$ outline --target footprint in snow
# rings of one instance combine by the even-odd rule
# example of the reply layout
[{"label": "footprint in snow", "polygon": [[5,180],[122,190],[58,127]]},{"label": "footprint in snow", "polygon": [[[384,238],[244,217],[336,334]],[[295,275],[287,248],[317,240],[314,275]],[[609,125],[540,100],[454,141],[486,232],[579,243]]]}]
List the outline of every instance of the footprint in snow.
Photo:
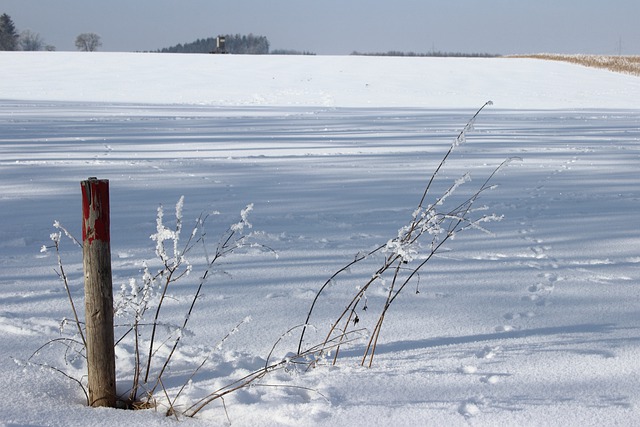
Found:
[{"label": "footprint in snow", "polygon": [[491,359],[495,357],[501,349],[500,346],[495,346],[493,347],[489,346],[485,346],[483,349],[476,353],[476,357],[483,359]]},{"label": "footprint in snow", "polygon": [[503,315],[503,318],[507,320],[513,320],[521,318],[530,318],[535,317],[535,313],[532,311],[528,311],[524,312],[516,313],[510,312]]},{"label": "footprint in snow", "polygon": [[518,330],[519,328],[514,326],[508,325],[500,325],[502,326],[497,326],[495,329],[496,332],[508,332]]},{"label": "footprint in snow", "polygon": [[563,279],[556,274],[554,273],[542,273],[544,274],[540,274],[539,277],[544,277],[547,281],[551,283],[562,280]]},{"label": "footprint in snow", "polygon": [[554,289],[554,285],[550,284],[539,283],[529,286],[528,291],[532,293],[541,292],[549,292],[553,290]]},{"label": "footprint in snow", "polygon": [[534,303],[537,306],[544,306],[548,305],[547,299],[537,294],[533,294],[531,295],[527,295],[522,297],[522,301]]},{"label": "footprint in snow", "polygon": [[480,398],[481,399],[470,399],[460,404],[459,409],[458,407],[458,412],[466,418],[470,418],[476,416],[481,412],[481,407],[485,404],[484,399]]},{"label": "footprint in snow", "polygon": [[482,376],[481,380],[483,383],[490,384],[495,384],[499,382],[499,376],[497,375],[488,375],[483,377]]},{"label": "footprint in snow", "polygon": [[466,374],[473,374],[477,373],[478,369],[476,366],[470,365],[466,365],[461,367],[457,370],[461,373]]}]

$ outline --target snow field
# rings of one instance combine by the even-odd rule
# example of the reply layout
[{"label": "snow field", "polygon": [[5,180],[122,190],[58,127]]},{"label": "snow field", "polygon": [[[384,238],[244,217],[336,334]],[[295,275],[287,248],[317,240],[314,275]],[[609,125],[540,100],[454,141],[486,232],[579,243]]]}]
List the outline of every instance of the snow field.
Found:
[{"label": "snow field", "polygon": [[[5,385],[0,422],[9,425],[167,425],[175,422],[152,410],[137,412],[85,408],[81,389],[57,374],[21,363],[46,341],[59,336],[59,320],[70,315],[66,295],[54,271],[55,253],[41,253],[56,220],[79,235],[79,182],[91,175],[110,179],[114,287],[140,275],[143,260],[153,260],[156,207],[163,203],[168,223],[176,200],[184,194],[186,224],[203,212],[219,211],[206,231],[212,241],[252,202],[251,223],[278,256],[253,250],[229,258],[205,289],[166,382],[174,393],[206,354],[211,359],[188,386],[181,399],[182,406],[263,365],[274,342],[290,328],[301,323],[318,286],[358,252],[388,241],[410,216],[434,167],[476,108],[490,98],[497,104],[479,115],[475,128],[445,166],[434,195],[468,171],[473,178],[457,194],[468,195],[506,157],[519,157],[494,178],[499,187],[480,199],[505,219],[488,225],[492,236],[477,232],[461,233],[421,274],[418,294],[408,288],[388,314],[372,369],[359,367],[364,342],[343,350],[337,367],[321,364],[317,369],[282,371],[225,399],[229,418],[234,425],[633,425],[638,416],[638,326],[639,233],[637,228],[640,115],[631,105],[637,79],[568,65],[521,60],[459,60],[448,74],[449,61],[416,61],[419,71],[398,60],[367,58],[259,58],[101,54],[93,57],[72,54],[1,55],[0,215],[0,336],[2,340],[0,375]],[[318,339],[358,284],[370,276],[375,261],[340,278],[319,304],[307,341]],[[167,321],[181,322],[204,256],[193,254],[194,272],[176,290],[163,315]],[[75,299],[82,299],[82,257],[69,241],[63,241],[63,257]],[[220,425],[229,421],[221,404],[214,404],[186,425]],[[38,360],[82,375],[82,363],[65,364],[61,350],[43,349]],[[386,290],[380,286],[368,294],[370,311],[359,314],[363,326],[371,327]],[[228,67],[223,92],[206,89],[206,66]],[[118,349],[119,378],[129,379],[131,347]],[[295,333],[277,348],[272,358],[282,358],[297,345]],[[217,349],[218,341],[249,315],[251,319]],[[71,70],[103,70],[94,83]],[[365,92],[388,80],[395,75],[395,87]],[[36,65],[50,70],[46,77],[33,71]],[[442,88],[442,97],[417,96],[435,91]]]}]

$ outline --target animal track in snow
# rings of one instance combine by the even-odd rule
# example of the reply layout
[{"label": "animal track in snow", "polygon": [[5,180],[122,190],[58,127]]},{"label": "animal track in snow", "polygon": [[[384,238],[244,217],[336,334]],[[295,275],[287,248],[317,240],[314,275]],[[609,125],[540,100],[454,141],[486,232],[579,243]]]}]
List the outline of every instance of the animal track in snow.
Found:
[{"label": "animal track in snow", "polygon": [[522,318],[528,318],[535,317],[535,313],[531,311],[525,311],[527,312],[515,313],[506,313],[506,314],[502,316],[507,320],[512,320]]},{"label": "animal track in snow", "polygon": [[554,289],[554,285],[550,284],[538,283],[528,287],[528,291],[533,293],[540,292],[550,292]]},{"label": "animal track in snow", "polygon": [[[531,304],[535,307],[543,307],[549,305],[549,298],[554,291],[557,283],[564,279],[551,271],[559,268],[558,261],[549,254],[554,248],[537,235],[536,221],[549,209],[549,205],[539,202],[548,200],[547,187],[548,181],[555,179],[552,175],[569,169],[568,166],[579,160],[575,157],[556,167],[553,173],[542,178],[532,187],[528,188],[528,215],[519,222],[521,229],[517,232],[526,244],[526,249],[521,251],[518,256],[523,260],[521,265],[539,272],[535,274],[535,280],[524,285],[523,293],[519,300],[526,304]],[[502,317],[510,323],[495,327],[496,332],[506,332],[521,328],[518,324],[518,320],[524,320],[536,316],[535,309],[531,310],[508,312]]]},{"label": "animal track in snow", "polygon": [[483,349],[476,353],[476,357],[483,359],[491,359],[495,357],[501,349],[501,347],[499,346],[485,346]]},{"label": "animal track in snow", "polygon": [[540,274],[539,277],[544,277],[548,282],[552,283],[563,279],[556,274],[554,273],[542,273],[544,274]]},{"label": "animal track in snow", "polygon": [[493,375],[488,375],[481,378],[481,381],[488,384],[495,384],[499,382],[499,375],[495,375],[491,374]]},{"label": "animal track in snow", "polygon": [[487,404],[483,396],[482,397],[469,399],[461,403],[458,408],[459,413],[466,418],[470,418],[476,416],[481,412],[481,408]]},{"label": "animal track in snow", "polygon": [[472,401],[466,401],[468,402],[463,402],[460,406],[458,412],[466,418],[469,418],[477,415],[480,411],[479,407],[477,403]]},{"label": "animal track in snow", "polygon": [[469,374],[475,374],[478,370],[479,369],[475,366],[471,365],[467,365],[460,367],[459,370],[460,373]]},{"label": "animal track in snow", "polygon": [[522,297],[522,301],[534,303],[537,306],[544,306],[548,304],[546,298],[539,295],[532,294],[534,295],[527,295]]}]

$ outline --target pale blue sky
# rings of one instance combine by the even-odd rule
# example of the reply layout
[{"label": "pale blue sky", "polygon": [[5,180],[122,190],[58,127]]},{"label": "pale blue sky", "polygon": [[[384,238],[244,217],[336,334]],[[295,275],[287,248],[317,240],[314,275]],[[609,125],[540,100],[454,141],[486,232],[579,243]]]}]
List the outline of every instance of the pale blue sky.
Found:
[{"label": "pale blue sky", "polygon": [[77,34],[93,31],[102,37],[102,51],[153,50],[220,34],[253,34],[267,36],[273,49],[291,49],[311,51],[320,54],[348,54],[355,50],[362,52],[382,52],[391,50],[423,52],[434,50],[453,52],[508,54],[550,52],[559,53],[640,54],[640,0],[332,0],[38,0],[0,0],[0,13],[10,14],[18,30],[28,29],[40,34],[46,42],[61,50],[75,50],[74,41]]}]

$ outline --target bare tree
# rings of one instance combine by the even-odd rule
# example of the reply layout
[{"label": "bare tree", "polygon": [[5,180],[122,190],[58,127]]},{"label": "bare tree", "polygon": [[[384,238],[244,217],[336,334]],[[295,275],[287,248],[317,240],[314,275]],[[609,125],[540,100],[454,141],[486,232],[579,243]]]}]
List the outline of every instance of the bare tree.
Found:
[{"label": "bare tree", "polygon": [[37,33],[33,32],[29,30],[25,30],[21,32],[18,40],[21,50],[26,51],[38,51],[42,50],[45,46],[44,42],[41,36]]},{"label": "bare tree", "polygon": [[79,51],[90,52],[96,51],[102,44],[100,36],[94,33],[83,33],[78,35],[75,42],[76,47]]}]

